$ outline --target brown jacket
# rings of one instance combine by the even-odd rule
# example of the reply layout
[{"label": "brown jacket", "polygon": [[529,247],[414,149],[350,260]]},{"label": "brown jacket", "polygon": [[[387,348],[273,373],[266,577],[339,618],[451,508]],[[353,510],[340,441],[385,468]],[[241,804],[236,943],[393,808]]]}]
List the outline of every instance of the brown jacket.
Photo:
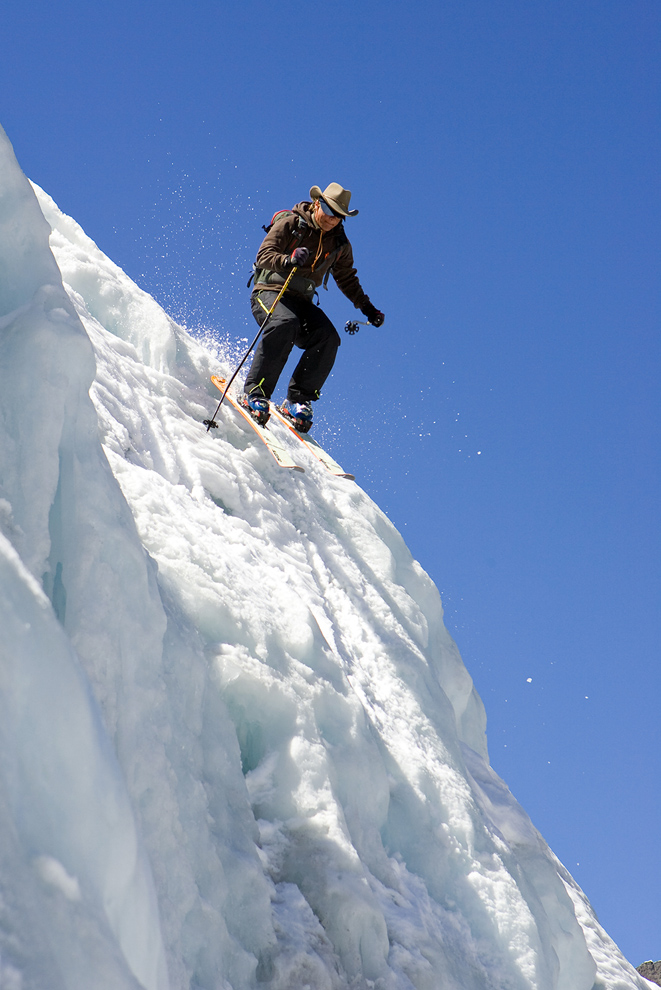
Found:
[{"label": "brown jacket", "polygon": [[[339,288],[357,308],[362,309],[370,300],[361,287],[354,264],[352,249],[341,223],[328,232],[322,232],[313,219],[311,202],[302,202],[293,207],[293,214],[275,222],[263,241],[257,253],[254,291],[277,289],[283,285],[291,269],[290,257],[293,250],[299,246],[308,248],[310,255],[305,265],[298,267],[287,291],[311,299],[321,284],[328,269],[332,267],[332,275]],[[302,231],[300,239],[295,235]],[[299,224],[299,218],[305,225]]]}]

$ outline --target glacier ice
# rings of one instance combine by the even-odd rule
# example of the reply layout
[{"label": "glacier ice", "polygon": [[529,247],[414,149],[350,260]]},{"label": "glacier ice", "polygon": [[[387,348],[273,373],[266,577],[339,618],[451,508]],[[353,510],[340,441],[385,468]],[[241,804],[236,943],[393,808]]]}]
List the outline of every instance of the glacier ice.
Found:
[{"label": "glacier ice", "polygon": [[222,409],[216,437],[200,425],[217,401],[209,376],[230,370],[220,347],[204,346],[179,327],[21,172],[4,132],[0,132],[0,566],[2,633],[0,649],[0,985],[28,990],[136,989],[285,990],[619,990],[646,986],[600,927],[587,901],[488,763],[483,706],[445,626],[438,592],[386,517],[356,484],[329,476],[315,461],[296,477],[280,470],[252,441],[231,408]]}]

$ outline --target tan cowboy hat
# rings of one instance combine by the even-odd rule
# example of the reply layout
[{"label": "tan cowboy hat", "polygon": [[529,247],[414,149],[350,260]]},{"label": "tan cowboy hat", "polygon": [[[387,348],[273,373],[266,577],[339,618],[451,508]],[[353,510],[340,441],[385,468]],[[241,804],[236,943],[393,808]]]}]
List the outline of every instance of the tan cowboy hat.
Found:
[{"label": "tan cowboy hat", "polygon": [[323,193],[319,186],[313,186],[310,190],[310,196],[312,200],[322,199],[336,212],[346,217],[358,215],[359,210],[348,210],[351,196],[351,192],[343,187],[339,183],[331,182],[326,188]]}]

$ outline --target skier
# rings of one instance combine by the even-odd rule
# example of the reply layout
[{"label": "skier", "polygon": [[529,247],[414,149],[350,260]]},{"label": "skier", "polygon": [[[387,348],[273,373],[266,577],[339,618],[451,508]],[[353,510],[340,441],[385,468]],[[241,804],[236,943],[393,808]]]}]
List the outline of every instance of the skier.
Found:
[{"label": "skier", "polygon": [[354,265],[352,248],[344,230],[344,218],[358,215],[358,210],[349,210],[351,192],[333,181],[323,192],[317,185],[310,189],[311,202],[305,201],[275,217],[257,253],[251,307],[258,324],[262,325],[293,267],[297,267],[282,298],[275,307],[257,347],[239,402],[261,426],[269,419],[269,401],[294,344],[304,352],[293,373],[281,411],[298,431],[307,432],[311,428],[313,416],[311,402],[319,398],[321,389],[333,366],[340,338],[333,324],[314,301],[316,291],[331,271],[339,288],[375,327],[382,326],[385,316],[373,306],[361,286]]}]

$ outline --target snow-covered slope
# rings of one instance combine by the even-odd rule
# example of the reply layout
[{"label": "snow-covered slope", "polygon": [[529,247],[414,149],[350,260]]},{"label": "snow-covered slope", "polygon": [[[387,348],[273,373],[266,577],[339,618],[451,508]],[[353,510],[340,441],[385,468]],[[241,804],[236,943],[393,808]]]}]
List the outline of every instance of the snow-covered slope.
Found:
[{"label": "snow-covered slope", "polygon": [[24,990],[184,990],[304,990],[534,990],[618,990],[647,987],[600,928],[583,895],[488,764],[483,707],[443,622],[439,594],[385,516],[354,482],[333,478],[284,434],[306,474],[280,470],[231,408],[220,410],[218,431],[208,434],[200,424],[218,402],[209,374],[228,372],[227,357],[192,340],[21,173],[5,135],[0,134],[0,987]]}]

